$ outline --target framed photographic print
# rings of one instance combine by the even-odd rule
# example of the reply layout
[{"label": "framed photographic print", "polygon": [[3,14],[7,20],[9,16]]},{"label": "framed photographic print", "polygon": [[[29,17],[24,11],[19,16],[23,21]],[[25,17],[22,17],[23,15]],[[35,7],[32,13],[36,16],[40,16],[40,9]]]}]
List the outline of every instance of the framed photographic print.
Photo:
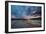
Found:
[{"label": "framed photographic print", "polygon": [[6,33],[10,33],[23,32],[30,32],[41,31],[45,31],[45,3],[42,3],[38,2],[40,3],[36,2],[28,2],[16,1],[5,1],[5,31]]}]

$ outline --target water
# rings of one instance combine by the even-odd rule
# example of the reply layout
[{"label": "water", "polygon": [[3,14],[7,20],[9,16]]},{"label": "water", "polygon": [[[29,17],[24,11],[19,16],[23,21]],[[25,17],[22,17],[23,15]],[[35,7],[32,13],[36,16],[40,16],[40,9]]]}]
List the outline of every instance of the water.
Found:
[{"label": "water", "polygon": [[35,20],[15,20],[11,21],[11,28],[28,28],[37,27],[41,27],[41,20],[39,19]]}]

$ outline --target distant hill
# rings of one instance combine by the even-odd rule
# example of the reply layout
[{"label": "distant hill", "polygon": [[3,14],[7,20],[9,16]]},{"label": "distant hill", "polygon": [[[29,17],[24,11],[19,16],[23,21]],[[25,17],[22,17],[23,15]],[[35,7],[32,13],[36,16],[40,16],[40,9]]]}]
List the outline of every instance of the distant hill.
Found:
[{"label": "distant hill", "polygon": [[[11,20],[26,20],[28,19],[20,18],[11,18]],[[40,17],[34,17],[30,18],[31,20],[40,19],[42,18]]]}]

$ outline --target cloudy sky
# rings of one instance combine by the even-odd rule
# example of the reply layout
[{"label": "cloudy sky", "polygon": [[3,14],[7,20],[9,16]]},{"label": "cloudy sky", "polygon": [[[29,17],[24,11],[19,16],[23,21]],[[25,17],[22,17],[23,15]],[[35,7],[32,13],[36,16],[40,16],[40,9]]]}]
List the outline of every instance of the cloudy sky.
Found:
[{"label": "cloudy sky", "polygon": [[41,7],[39,6],[25,6],[15,5],[11,5],[11,14],[13,18],[17,17],[15,18],[19,17],[30,16],[41,16]]}]

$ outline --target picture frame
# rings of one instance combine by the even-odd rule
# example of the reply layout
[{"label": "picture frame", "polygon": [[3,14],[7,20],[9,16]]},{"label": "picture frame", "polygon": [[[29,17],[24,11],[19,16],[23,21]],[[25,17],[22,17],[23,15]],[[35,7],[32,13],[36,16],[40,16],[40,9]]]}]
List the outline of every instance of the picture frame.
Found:
[{"label": "picture frame", "polygon": [[[37,31],[45,31],[45,3],[41,3],[41,2],[22,2],[22,1],[5,1],[5,31],[6,33],[19,33],[19,32],[37,32]],[[31,25],[30,23],[27,23],[28,21],[31,21],[32,23],[36,25],[32,25],[32,26],[26,26],[26,24],[25,24],[25,27],[23,25],[21,25],[23,19],[23,23],[25,23],[25,19],[27,24],[30,24]],[[28,13],[28,15],[31,15],[31,17],[30,17],[26,15],[26,18],[25,18],[25,14],[26,14],[26,9],[28,10],[28,12],[27,13]],[[21,17],[23,17],[23,14],[21,15],[21,13],[23,13],[25,9],[24,18],[20,18],[20,15],[21,15]],[[37,21],[40,22],[39,25],[35,21]],[[19,20],[21,20],[21,23],[19,23]],[[14,22],[16,23],[19,23],[19,24],[14,24]],[[32,21],[32,18],[33,18],[33,20],[35,20],[35,21]],[[20,15],[18,14],[19,12],[20,11]],[[15,16],[12,16],[12,15],[15,15]],[[26,8],[24,8],[25,6]],[[38,11],[37,9],[39,9]],[[21,12],[22,10],[23,12]],[[34,15],[35,17],[33,17]],[[28,19],[28,17],[30,18]],[[29,20],[31,18],[31,20]],[[30,10],[27,9],[30,9]],[[12,20],[12,23],[11,20]],[[35,22],[35,23],[32,22]],[[16,8],[18,8],[16,9]],[[18,10],[20,10],[18,11]],[[14,21],[14,20],[16,20]],[[14,7],[14,8],[13,7]],[[23,7],[23,8],[22,7]],[[18,12],[17,11],[18,11]],[[29,11],[30,11],[30,12]],[[28,12],[29,12],[29,13]],[[35,12],[36,12],[36,13]],[[15,14],[14,13],[15,13]],[[30,13],[30,14],[29,13]],[[35,14],[35,15],[34,14]],[[38,18],[37,17],[38,17]],[[35,19],[36,19],[36,20]],[[38,20],[37,20],[38,19]],[[40,20],[39,20],[40,19]],[[17,21],[18,20],[18,21]],[[36,24],[35,23],[36,23]],[[20,25],[19,24],[20,24]],[[13,25],[14,25],[14,26]],[[13,26],[13,27],[12,26]]]}]

